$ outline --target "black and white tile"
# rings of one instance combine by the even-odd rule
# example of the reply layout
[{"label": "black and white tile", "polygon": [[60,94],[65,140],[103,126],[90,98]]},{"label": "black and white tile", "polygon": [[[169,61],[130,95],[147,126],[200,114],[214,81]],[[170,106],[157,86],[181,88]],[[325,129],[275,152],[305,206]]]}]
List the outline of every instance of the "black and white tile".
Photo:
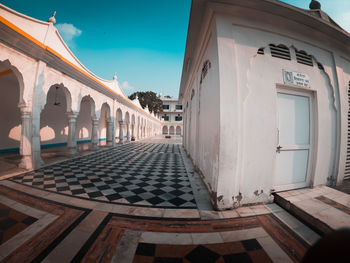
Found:
[{"label": "black and white tile", "polygon": [[85,156],[45,167],[41,169],[14,177],[13,181],[43,189],[73,196],[101,201],[142,206],[174,208],[197,208],[180,149],[181,145],[146,143],[129,143],[131,144],[120,145]]}]

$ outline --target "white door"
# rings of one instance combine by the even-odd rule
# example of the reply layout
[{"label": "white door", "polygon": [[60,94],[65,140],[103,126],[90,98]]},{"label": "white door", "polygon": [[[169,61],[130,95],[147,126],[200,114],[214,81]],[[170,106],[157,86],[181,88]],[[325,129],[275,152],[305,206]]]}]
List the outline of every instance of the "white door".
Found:
[{"label": "white door", "polygon": [[276,151],[277,157],[277,170],[274,182],[274,186],[276,191],[286,190],[296,188],[304,187],[308,185],[308,178],[311,155],[311,103],[311,96],[304,94],[301,95],[297,94],[277,92],[278,106],[278,118],[277,147]]}]

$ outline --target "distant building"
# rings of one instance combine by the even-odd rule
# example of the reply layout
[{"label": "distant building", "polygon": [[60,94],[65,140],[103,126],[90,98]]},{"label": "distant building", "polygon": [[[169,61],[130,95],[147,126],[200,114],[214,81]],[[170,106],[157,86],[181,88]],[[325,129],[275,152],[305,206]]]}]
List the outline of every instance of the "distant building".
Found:
[{"label": "distant building", "polygon": [[181,102],[180,104],[177,98],[168,97],[166,96],[162,96],[162,94],[160,94],[160,98],[163,102],[163,113],[161,118],[163,122],[162,131],[163,135],[182,135],[183,133],[183,110]]},{"label": "distant building", "polygon": [[310,10],[301,9],[279,1],[263,0],[193,0],[192,5],[182,75],[179,99],[184,106],[184,146],[204,180],[211,194],[212,202],[217,209],[227,209],[245,204],[271,201],[273,192],[320,185],[334,185],[342,183],[343,178],[350,177],[350,119],[349,106],[350,72],[350,34],[341,28],[322,10],[319,2],[311,1]]}]

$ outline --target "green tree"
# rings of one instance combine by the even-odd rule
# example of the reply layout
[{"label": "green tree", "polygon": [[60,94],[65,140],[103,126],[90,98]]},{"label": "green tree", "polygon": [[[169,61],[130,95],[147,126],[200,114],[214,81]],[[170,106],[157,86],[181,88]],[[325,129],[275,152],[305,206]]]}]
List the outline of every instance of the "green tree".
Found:
[{"label": "green tree", "polygon": [[162,100],[158,98],[157,94],[151,91],[146,91],[148,92],[136,92],[132,94],[128,97],[129,99],[134,100],[136,97],[137,96],[139,100],[142,107],[143,108],[145,108],[147,105],[150,112],[158,113],[161,113],[162,111],[163,104]]}]

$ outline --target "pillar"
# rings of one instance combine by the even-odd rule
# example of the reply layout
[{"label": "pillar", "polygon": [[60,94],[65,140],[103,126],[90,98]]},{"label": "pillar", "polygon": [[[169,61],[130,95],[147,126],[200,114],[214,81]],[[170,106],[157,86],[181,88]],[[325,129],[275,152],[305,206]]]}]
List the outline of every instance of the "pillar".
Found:
[{"label": "pillar", "polygon": [[124,121],[119,121],[119,143],[122,144],[124,140],[123,136],[124,138],[123,131],[123,127]]},{"label": "pillar", "polygon": [[108,118],[107,121],[107,129],[106,134],[107,146],[114,146],[113,141],[114,141],[113,138],[113,125],[114,127],[113,123],[112,118]]},{"label": "pillar", "polygon": [[97,150],[99,148],[98,145],[98,126],[99,122],[98,118],[94,118],[96,117],[92,118],[92,125],[91,142],[92,148],[93,150]]},{"label": "pillar", "polygon": [[132,141],[129,139],[131,138],[130,133],[130,123],[127,122],[126,124],[127,128],[127,142],[128,142]]},{"label": "pillar", "polygon": [[69,154],[74,155],[77,151],[76,132],[76,122],[78,114],[79,113],[74,112],[70,112],[69,114],[68,112],[68,138],[67,145]]},{"label": "pillar", "polygon": [[20,104],[21,116],[21,130],[20,147],[21,163],[20,161],[19,166],[20,168],[29,169],[33,169],[34,167],[32,157],[32,126],[31,121],[32,115],[30,110],[28,107],[22,106]]},{"label": "pillar", "polygon": [[131,129],[131,137],[135,139],[136,139],[135,136],[135,130],[134,132],[135,128],[135,124],[132,124]]}]

